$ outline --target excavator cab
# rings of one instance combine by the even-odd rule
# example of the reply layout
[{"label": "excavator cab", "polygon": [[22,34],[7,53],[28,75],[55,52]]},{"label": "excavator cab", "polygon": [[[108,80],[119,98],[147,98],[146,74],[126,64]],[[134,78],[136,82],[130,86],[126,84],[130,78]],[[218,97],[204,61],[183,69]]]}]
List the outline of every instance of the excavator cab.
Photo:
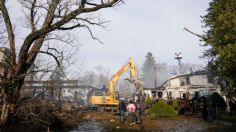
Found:
[{"label": "excavator cab", "polygon": [[119,92],[115,92],[115,99],[118,100],[119,100]]}]

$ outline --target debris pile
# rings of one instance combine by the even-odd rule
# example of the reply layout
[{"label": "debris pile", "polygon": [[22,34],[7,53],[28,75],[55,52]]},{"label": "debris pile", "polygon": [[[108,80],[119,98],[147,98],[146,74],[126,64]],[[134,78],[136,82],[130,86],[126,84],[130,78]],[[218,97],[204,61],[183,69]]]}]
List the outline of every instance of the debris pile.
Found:
[{"label": "debris pile", "polygon": [[[68,113],[61,111],[60,105],[52,101],[47,101],[35,98],[28,97],[24,97],[19,100],[16,107],[17,107],[16,111],[13,114],[11,121],[12,123],[9,124],[13,124],[5,128],[10,131],[12,130],[15,131],[15,130],[20,131],[22,130],[27,131],[48,131],[48,130],[52,131],[65,129],[69,127],[73,127],[78,124],[79,118],[81,116],[77,111],[76,115],[74,115],[72,113]],[[74,117],[79,117],[77,118]]]}]

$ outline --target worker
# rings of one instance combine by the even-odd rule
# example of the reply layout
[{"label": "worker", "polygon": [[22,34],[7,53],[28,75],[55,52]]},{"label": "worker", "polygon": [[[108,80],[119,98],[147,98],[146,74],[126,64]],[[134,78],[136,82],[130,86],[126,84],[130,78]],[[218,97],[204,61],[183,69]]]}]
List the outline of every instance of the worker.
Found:
[{"label": "worker", "polygon": [[206,98],[204,96],[202,97],[201,98],[201,106],[202,110],[201,108],[202,114],[202,118],[206,120],[208,117],[207,104]]},{"label": "worker", "polygon": [[126,106],[124,101],[122,100],[120,103],[118,109],[119,107],[119,109],[120,123],[124,124],[124,118],[126,110]]},{"label": "worker", "polygon": [[128,112],[128,116],[130,125],[134,125],[136,121],[135,112],[136,112],[136,108],[132,101],[130,101],[130,105],[129,103],[127,107]]},{"label": "worker", "polygon": [[233,100],[231,98],[229,101],[230,112],[231,116],[233,112],[233,105],[234,107]]},{"label": "worker", "polygon": [[136,103],[135,102],[136,108],[136,114],[135,112],[137,119],[137,123],[140,123],[141,119],[140,121],[141,109],[141,103],[138,99]]}]

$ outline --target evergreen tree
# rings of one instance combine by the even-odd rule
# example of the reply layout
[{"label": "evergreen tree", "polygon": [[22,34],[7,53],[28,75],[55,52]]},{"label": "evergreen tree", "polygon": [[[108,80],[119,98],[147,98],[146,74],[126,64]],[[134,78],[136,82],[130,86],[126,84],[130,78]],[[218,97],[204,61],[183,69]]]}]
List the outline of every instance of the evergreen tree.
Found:
[{"label": "evergreen tree", "polygon": [[205,42],[204,46],[210,47],[209,49],[205,51],[203,56],[209,58],[210,61],[208,65],[210,71],[216,76],[217,76],[225,81],[228,86],[230,86],[235,87],[236,85],[236,0],[212,0],[214,1],[210,2],[210,6],[207,11],[209,12],[203,17],[204,26],[207,30],[203,36],[202,37],[203,41]]},{"label": "evergreen tree", "polygon": [[146,59],[143,65],[142,72],[143,72],[142,76],[142,80],[144,84],[144,87],[150,88],[154,88],[155,86],[155,68],[157,65],[155,59],[155,58],[152,54],[151,52],[148,52],[146,56]]}]

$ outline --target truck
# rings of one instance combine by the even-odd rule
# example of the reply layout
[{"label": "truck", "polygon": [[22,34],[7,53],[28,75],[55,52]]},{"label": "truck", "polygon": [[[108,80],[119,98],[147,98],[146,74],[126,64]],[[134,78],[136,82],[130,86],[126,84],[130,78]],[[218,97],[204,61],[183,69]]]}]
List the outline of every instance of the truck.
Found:
[{"label": "truck", "polygon": [[[134,59],[133,57],[130,57],[129,61],[118,70],[113,76],[110,80],[108,86],[108,94],[104,96],[91,96],[90,99],[90,104],[94,106],[97,106],[98,110],[99,111],[110,110],[114,112],[115,110],[116,112],[119,104],[119,97],[116,93],[114,89],[114,86],[116,82],[121,76],[124,73],[129,69],[130,71],[130,78],[126,79],[131,83],[134,83],[136,87],[137,82],[138,83],[136,74],[137,74],[135,66]],[[136,88],[137,90],[137,87]]]}]

